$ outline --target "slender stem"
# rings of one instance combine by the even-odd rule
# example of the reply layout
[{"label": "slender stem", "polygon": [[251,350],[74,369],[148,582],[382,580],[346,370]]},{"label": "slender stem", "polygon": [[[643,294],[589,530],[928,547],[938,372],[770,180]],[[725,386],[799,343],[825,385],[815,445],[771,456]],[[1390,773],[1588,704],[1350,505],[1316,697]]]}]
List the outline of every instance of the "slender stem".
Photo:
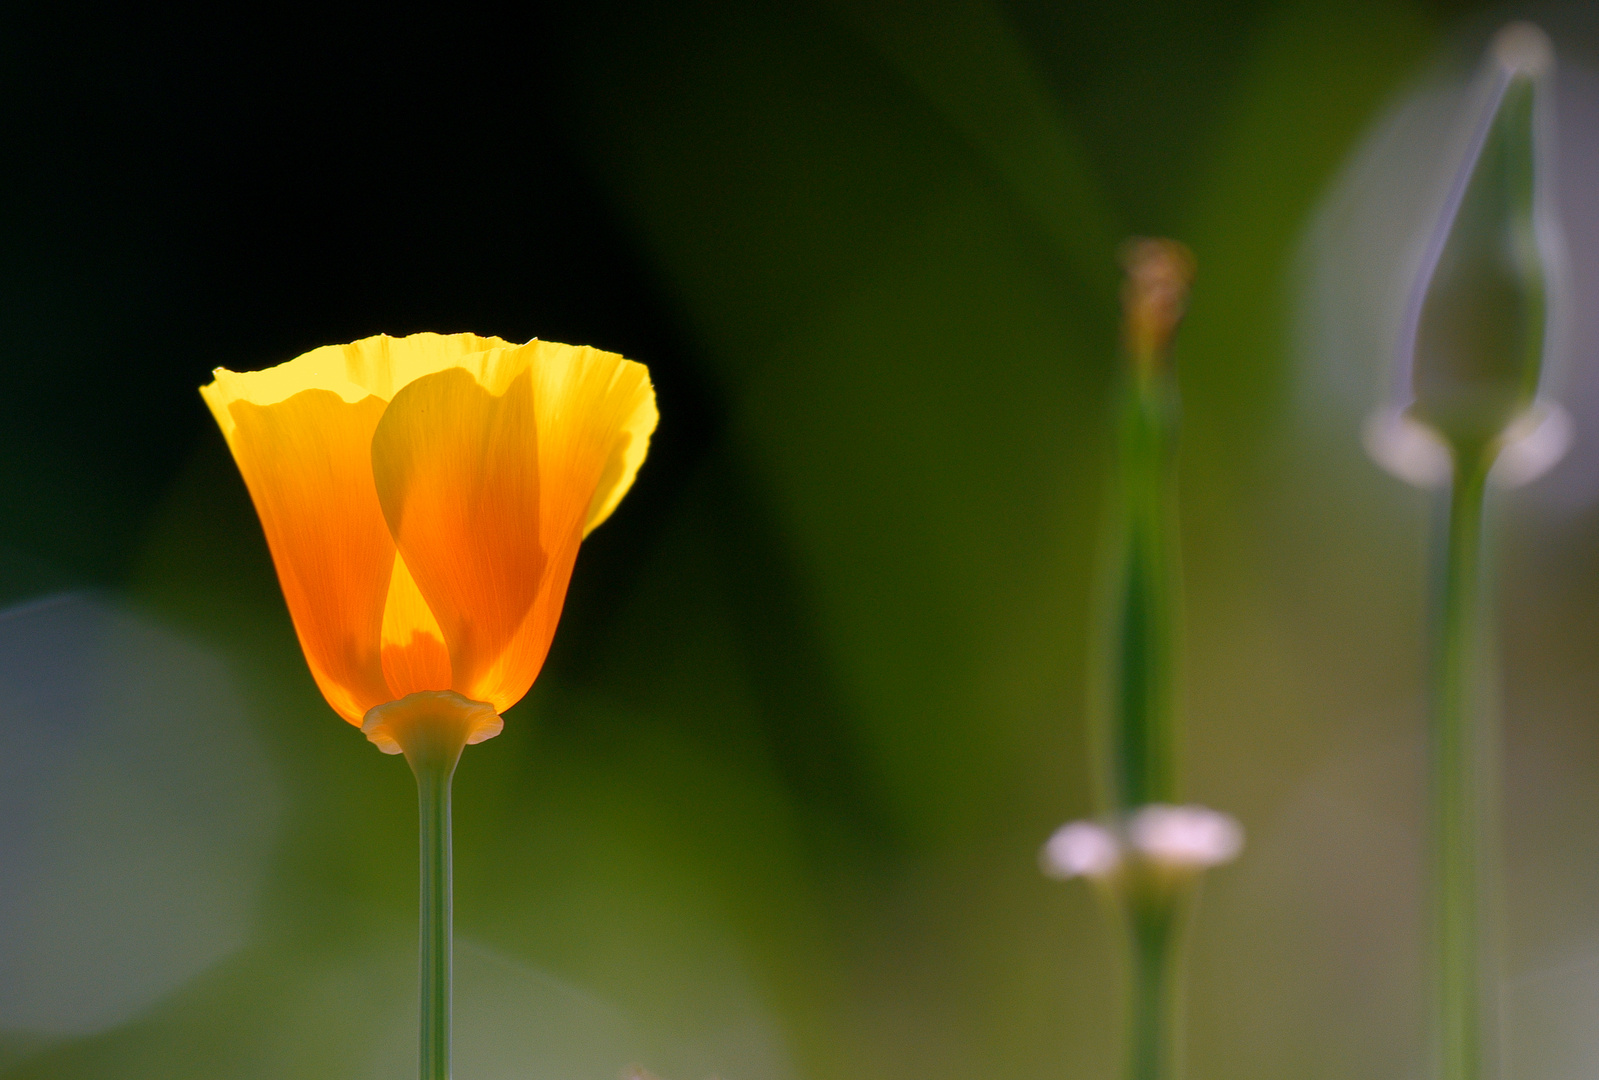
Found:
[{"label": "slender stem", "polygon": [[451,784],[466,736],[459,724],[423,722],[405,729],[405,752],[418,784],[420,855],[420,1080],[451,1080],[452,923]]},{"label": "slender stem", "polygon": [[[1176,669],[1181,582],[1177,556],[1175,451],[1179,405],[1177,380],[1168,350],[1182,314],[1193,269],[1191,253],[1171,240],[1141,240],[1124,249],[1123,336],[1127,365],[1118,421],[1119,540],[1113,598],[1107,626],[1110,682],[1102,765],[1106,810],[1123,825],[1144,806],[1178,802]],[[1117,887],[1128,933],[1130,995],[1127,1019],[1127,1080],[1173,1080],[1179,1067],[1176,1030],[1179,995],[1179,940],[1188,890],[1136,856]]]},{"label": "slender stem", "polygon": [[1435,874],[1435,981],[1439,1077],[1443,1080],[1478,1080],[1484,1075],[1486,1026],[1483,981],[1485,958],[1481,938],[1483,919],[1481,889],[1487,863],[1481,822],[1487,791],[1480,758],[1487,732],[1476,694],[1483,600],[1482,541],[1486,480],[1491,458],[1461,452],[1451,496],[1446,548],[1436,612],[1437,638],[1432,726],[1432,803]]},{"label": "slender stem", "polygon": [[1168,895],[1153,903],[1129,904],[1132,970],[1129,986],[1127,1080],[1173,1080],[1178,1075],[1179,1061],[1176,1035],[1178,994],[1177,951],[1182,898]]},{"label": "slender stem", "polygon": [[451,1071],[452,915],[451,784],[454,762],[433,761],[415,769],[419,796],[420,874],[420,1080],[449,1080]]},{"label": "slender stem", "polygon": [[1122,573],[1116,604],[1115,692],[1110,743],[1112,764],[1111,803],[1124,812],[1142,805],[1176,801],[1176,746],[1174,690],[1176,611],[1180,590],[1173,541],[1176,534],[1172,469],[1177,407],[1175,381],[1167,371],[1137,372],[1125,392],[1120,433],[1122,497],[1125,526]]},{"label": "slender stem", "polygon": [[451,782],[465,745],[497,735],[503,723],[491,705],[466,698],[453,691],[418,691],[368,711],[362,726],[369,738],[388,752],[403,751],[418,784],[420,858],[420,1080],[449,1080],[451,1073],[452,863],[451,852]]},{"label": "slender stem", "polygon": [[[1120,434],[1121,490],[1125,520],[1123,558],[1115,618],[1115,699],[1111,717],[1112,807],[1122,815],[1130,815],[1144,805],[1177,802],[1175,675],[1177,610],[1181,587],[1174,546],[1176,534],[1173,465],[1178,392],[1171,371],[1146,363],[1136,370],[1125,392]],[[1179,1067],[1176,1026],[1179,981],[1177,964],[1184,891],[1152,879],[1129,881],[1123,901],[1128,930],[1127,1080],[1173,1080]]]}]

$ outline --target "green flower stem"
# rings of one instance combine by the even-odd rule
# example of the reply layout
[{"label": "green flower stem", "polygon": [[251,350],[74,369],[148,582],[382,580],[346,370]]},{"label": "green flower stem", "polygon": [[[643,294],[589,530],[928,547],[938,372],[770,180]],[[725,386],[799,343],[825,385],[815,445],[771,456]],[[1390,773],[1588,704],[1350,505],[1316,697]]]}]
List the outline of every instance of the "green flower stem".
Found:
[{"label": "green flower stem", "polygon": [[1114,714],[1109,735],[1111,804],[1125,813],[1145,804],[1175,802],[1177,784],[1174,685],[1176,611],[1180,586],[1171,538],[1176,536],[1172,469],[1177,411],[1176,381],[1169,370],[1142,364],[1133,374],[1124,395],[1120,421],[1121,497],[1124,501],[1125,528],[1123,561],[1115,614]]},{"label": "green flower stem", "polygon": [[1434,857],[1435,979],[1438,1066],[1442,1080],[1477,1080],[1485,1074],[1486,1009],[1482,982],[1487,960],[1482,941],[1482,887],[1492,859],[1484,849],[1482,818],[1488,801],[1490,777],[1484,775],[1482,754],[1490,735],[1487,716],[1478,706],[1478,668],[1483,602],[1483,525],[1486,482],[1493,455],[1460,453],[1451,495],[1446,546],[1435,617],[1437,640],[1431,740],[1432,800]]},{"label": "green flower stem", "polygon": [[418,789],[420,853],[420,1080],[449,1080],[451,1067],[452,868],[451,847],[451,783],[464,746],[498,735],[503,723],[490,704],[467,699],[453,691],[419,691],[369,710],[361,725],[368,738],[387,753],[403,752],[416,778]]},{"label": "green flower stem", "polygon": [[438,738],[414,737],[407,745],[406,755],[417,780],[419,801],[420,867],[420,1080],[449,1080],[451,1073],[452,915],[451,784],[463,745],[447,728],[440,731]]},{"label": "green flower stem", "polygon": [[[1181,585],[1177,554],[1175,451],[1179,410],[1178,386],[1170,355],[1171,340],[1183,313],[1194,264],[1187,249],[1169,240],[1133,240],[1124,249],[1123,332],[1126,366],[1117,417],[1117,492],[1114,585],[1105,614],[1106,705],[1099,749],[1104,808],[1121,828],[1144,806],[1178,803],[1176,670]],[[1173,1080],[1179,1069],[1176,1029],[1179,994],[1179,950],[1187,892],[1135,857],[1112,888],[1123,914],[1128,943],[1127,1080]]]},{"label": "green flower stem", "polygon": [[1129,983],[1127,1080],[1173,1080],[1178,1074],[1177,1038],[1179,932],[1183,905],[1179,896],[1164,896],[1150,902],[1129,904],[1132,969]]},{"label": "green flower stem", "polygon": [[[1162,364],[1138,363],[1123,394],[1120,437],[1121,489],[1125,527],[1120,584],[1115,611],[1114,709],[1110,731],[1112,806],[1124,817],[1149,804],[1178,802],[1175,672],[1180,581],[1174,544],[1177,537],[1173,472],[1178,400],[1174,374]],[[1186,891],[1163,881],[1148,867],[1139,867],[1125,884],[1122,902],[1128,931],[1127,1080],[1173,1080],[1179,1073],[1176,1026],[1179,991],[1178,964]]]}]

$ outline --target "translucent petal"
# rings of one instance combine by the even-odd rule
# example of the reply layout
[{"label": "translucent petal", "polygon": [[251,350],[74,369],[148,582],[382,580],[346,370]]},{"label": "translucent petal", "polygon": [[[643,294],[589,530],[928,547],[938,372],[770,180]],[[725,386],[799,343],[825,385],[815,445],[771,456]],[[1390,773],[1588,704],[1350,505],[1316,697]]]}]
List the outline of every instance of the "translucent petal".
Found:
[{"label": "translucent petal", "polygon": [[647,369],[642,365],[623,361],[612,390],[622,397],[621,406],[624,416],[592,499],[583,532],[584,537],[609,517],[629,489],[647,453],[651,436],[658,422],[658,412]]},{"label": "translucent petal", "polygon": [[514,348],[511,344],[499,338],[465,334],[442,335],[431,333],[420,333],[399,338],[379,335],[348,344],[319,349],[300,359],[308,361],[324,352],[337,352],[349,381],[386,400],[392,400],[399,390],[419,378],[455,367],[465,367],[485,385],[503,393],[504,385],[485,375],[486,353]]},{"label": "translucent petal", "polygon": [[500,394],[491,393],[468,370],[454,368],[417,378],[397,392],[374,432],[371,445],[372,473],[384,517],[421,594],[437,621],[449,650],[454,690],[502,710],[511,703],[476,691],[478,676],[497,661],[534,605],[547,564],[540,542],[539,449],[533,406],[531,373],[524,369]]},{"label": "translucent petal", "polygon": [[516,351],[529,356],[537,420],[540,491],[540,540],[546,557],[545,578],[527,618],[496,665],[484,671],[469,696],[496,702],[514,702],[526,693],[543,664],[555,632],[581,538],[608,515],[628,489],[645,454],[658,415],[647,369],[609,352],[536,341]]},{"label": "translucent petal", "polygon": [[367,709],[390,699],[381,664],[379,641],[394,549],[373,485],[369,448],[385,404],[371,395],[351,402],[334,389],[307,389],[270,404],[232,397],[242,383],[219,372],[218,380],[201,391],[221,425],[257,509],[294,624],[313,676],[333,709],[357,726]]},{"label": "translucent petal", "polygon": [[[485,354],[491,350],[503,350],[512,347],[502,339],[468,334],[445,335],[421,333],[399,338],[379,335],[348,344],[320,347],[268,370],[240,373],[221,368],[215,369],[213,386],[205,388],[208,402],[214,392],[225,401],[243,400],[271,406],[307,389],[329,390],[351,404],[371,395],[388,402],[400,388],[424,375],[463,365],[488,386],[490,379],[484,378]],[[231,432],[233,418],[213,405],[213,412],[226,435]]]},{"label": "translucent petal", "polygon": [[383,615],[381,641],[382,668],[392,699],[398,699],[415,692],[449,690],[451,683],[451,662],[439,625],[421,594],[402,557],[396,553]]}]

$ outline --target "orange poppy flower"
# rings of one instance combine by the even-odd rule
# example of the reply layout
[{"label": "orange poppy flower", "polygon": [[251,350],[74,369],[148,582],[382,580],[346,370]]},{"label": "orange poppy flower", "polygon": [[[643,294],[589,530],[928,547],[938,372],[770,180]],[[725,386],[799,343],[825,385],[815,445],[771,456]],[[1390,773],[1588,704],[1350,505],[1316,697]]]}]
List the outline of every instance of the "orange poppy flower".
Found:
[{"label": "orange poppy flower", "polygon": [[530,689],[551,644],[580,541],[616,508],[644,458],[658,416],[647,368],[609,352],[539,341],[517,346],[496,338],[428,333],[319,348],[275,368],[245,374],[219,368],[202,394],[222,429],[258,511],[294,625],[313,676],[331,707],[388,753],[400,752],[390,704],[415,695],[459,703],[473,743],[499,733],[499,715]]}]

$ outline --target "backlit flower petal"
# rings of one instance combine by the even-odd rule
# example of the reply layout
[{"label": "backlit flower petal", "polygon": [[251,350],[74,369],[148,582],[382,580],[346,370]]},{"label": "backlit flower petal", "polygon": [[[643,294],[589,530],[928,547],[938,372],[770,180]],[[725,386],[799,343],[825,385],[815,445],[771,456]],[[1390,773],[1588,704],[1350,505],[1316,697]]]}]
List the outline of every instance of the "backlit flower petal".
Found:
[{"label": "backlit flower petal", "polygon": [[392,699],[398,699],[419,691],[443,691],[451,688],[451,663],[439,624],[421,594],[402,557],[396,553],[383,615],[381,640],[382,668]]},{"label": "backlit flower petal", "polygon": [[623,360],[608,393],[608,405],[615,407],[622,417],[590,506],[583,532],[584,537],[610,516],[630,488],[647,453],[651,436],[658,422],[658,414],[653,389],[645,366]]},{"label": "backlit flower petal", "polygon": [[379,639],[394,550],[372,483],[368,448],[385,405],[376,396],[346,397],[346,388],[302,389],[284,396],[288,381],[274,371],[241,375],[219,370],[215,381],[201,391],[222,428],[257,508],[293,621],[311,671],[328,702],[344,719],[358,725],[367,709],[390,699],[380,660]]},{"label": "backlit flower petal", "polygon": [[284,367],[302,363],[320,367],[341,366],[346,379],[389,402],[406,385],[422,377],[455,367],[466,367],[487,386],[492,384],[483,375],[483,353],[515,347],[498,337],[483,337],[468,333],[447,335],[419,333],[400,338],[378,335],[345,345],[330,346],[307,353]]},{"label": "backlit flower petal", "polygon": [[647,369],[616,354],[589,348],[534,341],[516,351],[529,357],[537,422],[540,489],[540,538],[546,560],[545,577],[531,611],[497,664],[483,672],[467,695],[490,701],[515,701],[525,694],[541,668],[555,633],[580,540],[609,514],[633,482],[658,416]]},{"label": "backlit flower petal", "polygon": [[543,519],[541,536],[548,548],[559,546],[584,536],[607,518],[630,486],[647,451],[658,417],[647,369],[616,354],[590,348],[535,341],[518,350],[531,353],[538,430]]},{"label": "backlit flower petal", "polygon": [[478,674],[495,664],[533,606],[547,562],[540,544],[539,447],[535,424],[531,373],[525,369],[498,394],[492,393],[468,370],[457,367],[417,378],[396,392],[371,441],[371,466],[380,505],[398,549],[443,633],[452,669],[452,689],[502,711],[515,701],[483,695],[477,688]]}]

